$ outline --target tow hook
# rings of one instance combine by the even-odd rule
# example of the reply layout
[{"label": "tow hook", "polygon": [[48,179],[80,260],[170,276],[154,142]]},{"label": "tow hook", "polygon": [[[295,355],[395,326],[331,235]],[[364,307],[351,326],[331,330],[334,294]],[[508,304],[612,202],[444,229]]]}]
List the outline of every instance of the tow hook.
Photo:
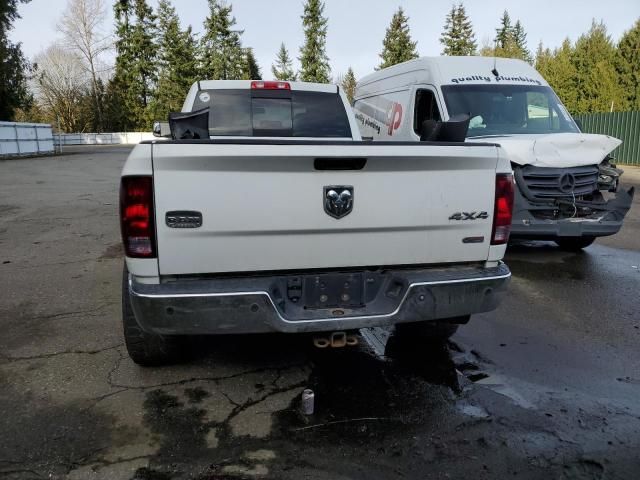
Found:
[{"label": "tow hook", "polygon": [[355,346],[359,343],[357,335],[353,334],[347,334],[347,332],[341,331],[337,332],[333,332],[327,336],[326,335],[320,336],[315,336],[313,339],[313,345],[318,348],[322,349],[330,347],[333,348],[341,348],[347,346]]}]

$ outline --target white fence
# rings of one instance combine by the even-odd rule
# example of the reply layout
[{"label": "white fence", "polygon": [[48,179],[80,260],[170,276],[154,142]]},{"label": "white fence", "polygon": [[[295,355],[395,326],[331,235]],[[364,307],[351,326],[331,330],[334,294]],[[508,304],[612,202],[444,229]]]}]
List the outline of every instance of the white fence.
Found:
[{"label": "white fence", "polygon": [[0,122],[0,157],[19,156],[24,155],[51,154],[61,147],[73,145],[99,145],[136,144],[146,140],[156,139],[151,132],[84,133],[53,134],[51,124]]},{"label": "white fence", "polygon": [[54,142],[51,125],[47,124],[0,122],[0,157],[41,154],[54,153]]},{"label": "white fence", "polygon": [[118,132],[116,133],[81,133],[59,134],[53,135],[56,146],[75,145],[95,145],[136,144],[142,141],[156,139],[151,132]]}]

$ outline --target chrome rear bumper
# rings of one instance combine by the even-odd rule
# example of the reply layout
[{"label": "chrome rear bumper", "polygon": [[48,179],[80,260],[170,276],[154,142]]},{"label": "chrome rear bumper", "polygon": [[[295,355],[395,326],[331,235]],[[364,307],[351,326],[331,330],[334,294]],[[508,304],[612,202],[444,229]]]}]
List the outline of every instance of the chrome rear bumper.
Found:
[{"label": "chrome rear bumper", "polygon": [[[401,269],[384,271],[382,282],[374,299],[361,308],[345,308],[307,309],[286,299],[286,283],[293,275],[261,276],[206,279],[201,278],[185,279],[153,285],[138,283],[133,275],[129,275],[129,296],[138,323],[147,332],[171,335],[227,334],[281,332],[293,333],[359,329],[366,327],[392,325],[398,323],[446,319],[494,310],[500,302],[511,274],[507,266],[501,262],[495,269],[472,266],[421,269]],[[297,275],[316,275],[309,273]]]}]

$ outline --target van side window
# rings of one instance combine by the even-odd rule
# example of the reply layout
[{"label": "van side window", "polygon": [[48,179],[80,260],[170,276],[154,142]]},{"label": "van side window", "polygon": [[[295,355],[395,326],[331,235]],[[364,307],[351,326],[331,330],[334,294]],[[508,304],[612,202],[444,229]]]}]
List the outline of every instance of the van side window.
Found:
[{"label": "van side window", "polygon": [[421,134],[421,129],[422,123],[426,120],[431,120],[440,121],[441,119],[440,113],[438,107],[437,101],[434,94],[431,90],[421,89],[416,92],[416,97],[414,113],[414,132],[419,135]]},{"label": "van side window", "polygon": [[526,92],[527,116],[527,129],[533,133],[537,130],[541,133],[545,133],[549,131],[556,131],[560,130],[560,124],[558,112],[550,105],[548,96],[544,94],[536,92]]}]

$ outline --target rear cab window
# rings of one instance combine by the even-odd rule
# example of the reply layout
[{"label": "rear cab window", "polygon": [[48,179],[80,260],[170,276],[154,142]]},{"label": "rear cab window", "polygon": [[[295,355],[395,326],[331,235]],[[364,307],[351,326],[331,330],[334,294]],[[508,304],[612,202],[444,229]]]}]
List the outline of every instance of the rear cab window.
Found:
[{"label": "rear cab window", "polygon": [[198,110],[209,106],[209,132],[211,136],[295,137],[344,138],[352,138],[347,114],[340,96],[336,93],[301,91],[252,90],[242,89],[234,90],[200,90],[196,96],[192,110]]}]

